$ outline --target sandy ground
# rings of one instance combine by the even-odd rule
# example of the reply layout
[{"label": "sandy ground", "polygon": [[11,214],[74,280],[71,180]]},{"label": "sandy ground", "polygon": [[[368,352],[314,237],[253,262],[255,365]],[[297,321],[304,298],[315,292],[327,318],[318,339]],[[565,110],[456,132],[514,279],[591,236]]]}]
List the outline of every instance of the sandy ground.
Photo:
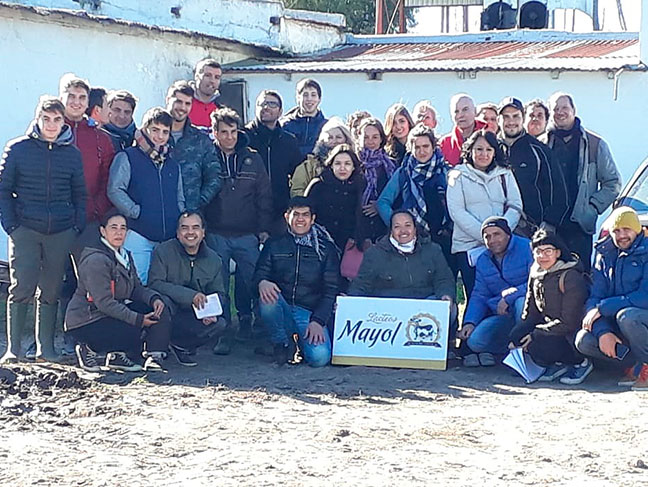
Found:
[{"label": "sandy ground", "polygon": [[198,353],[199,367],[190,370],[168,359],[168,374],[90,374],[69,366],[21,364],[0,370],[0,486],[128,486],[163,485],[178,486],[237,485],[272,486],[366,485],[541,486],[648,486],[648,395],[617,388],[615,374],[596,372],[583,386],[569,387],[558,384],[526,386],[504,366],[473,371],[452,366],[447,372],[351,367],[310,368],[304,365],[276,367],[241,344],[231,357],[214,357],[208,349]]}]

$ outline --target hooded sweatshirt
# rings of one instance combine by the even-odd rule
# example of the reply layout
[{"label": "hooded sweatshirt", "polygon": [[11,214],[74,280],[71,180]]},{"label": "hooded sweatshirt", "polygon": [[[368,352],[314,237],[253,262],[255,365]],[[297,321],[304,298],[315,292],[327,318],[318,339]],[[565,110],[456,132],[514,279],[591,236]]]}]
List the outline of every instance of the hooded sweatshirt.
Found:
[{"label": "hooded sweatshirt", "polygon": [[50,142],[44,140],[37,124],[33,122],[26,135],[10,141],[6,146],[0,167],[0,222],[8,235],[21,225],[44,234],[52,234],[74,228],[80,233],[86,225],[86,191],[81,154],[73,144],[74,139],[70,126],[64,125],[56,141]]}]

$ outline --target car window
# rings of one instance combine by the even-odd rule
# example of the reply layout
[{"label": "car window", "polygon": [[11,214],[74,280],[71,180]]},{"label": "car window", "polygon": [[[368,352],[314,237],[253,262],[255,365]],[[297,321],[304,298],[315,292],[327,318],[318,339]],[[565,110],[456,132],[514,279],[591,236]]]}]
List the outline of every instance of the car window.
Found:
[{"label": "car window", "polygon": [[636,210],[639,213],[644,213],[648,212],[648,168],[646,168],[632,186],[622,198],[621,197],[620,205],[629,206]]}]

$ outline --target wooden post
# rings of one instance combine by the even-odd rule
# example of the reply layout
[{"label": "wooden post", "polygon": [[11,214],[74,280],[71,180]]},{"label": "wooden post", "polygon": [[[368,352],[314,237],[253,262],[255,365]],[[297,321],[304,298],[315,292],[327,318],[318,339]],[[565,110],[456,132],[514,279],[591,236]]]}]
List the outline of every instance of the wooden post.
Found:
[{"label": "wooden post", "polygon": [[406,24],[405,15],[404,4],[404,0],[398,0],[399,25],[399,33],[406,33]]}]

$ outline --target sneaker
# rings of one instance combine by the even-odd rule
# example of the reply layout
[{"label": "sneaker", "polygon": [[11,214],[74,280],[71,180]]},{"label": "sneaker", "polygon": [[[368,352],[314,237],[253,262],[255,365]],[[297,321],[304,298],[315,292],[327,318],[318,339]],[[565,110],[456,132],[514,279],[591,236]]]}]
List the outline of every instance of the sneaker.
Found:
[{"label": "sneaker", "polygon": [[643,363],[637,379],[633,385],[632,388],[633,391],[648,391],[648,364]]},{"label": "sneaker", "polygon": [[623,387],[629,387],[633,386],[637,379],[639,374],[642,366],[639,362],[631,367],[627,368],[624,372],[624,376],[618,381],[618,386]]},{"label": "sneaker", "polygon": [[217,342],[213,349],[213,353],[217,355],[229,355],[231,352],[231,346],[228,339],[225,337],[220,337]]},{"label": "sneaker", "polygon": [[100,372],[101,370],[99,362],[97,353],[90,349],[88,345],[84,344],[77,344],[75,347],[75,351],[78,361],[79,367],[87,371],[92,372]]},{"label": "sneaker", "polygon": [[569,369],[560,379],[560,383],[568,385],[577,385],[582,383],[588,375],[592,372],[593,368],[593,364],[589,359],[585,359],[581,364],[572,366]]},{"label": "sneaker", "polygon": [[303,355],[300,349],[297,344],[294,340],[289,343],[287,350],[287,363],[290,365],[296,365],[300,364],[303,360]]},{"label": "sneaker", "polygon": [[149,352],[144,364],[143,370],[146,372],[161,372],[165,373],[168,371],[164,368],[163,363],[164,357],[162,352]]},{"label": "sneaker", "polygon": [[569,366],[561,363],[555,363],[555,364],[548,366],[545,371],[538,379],[538,381],[543,382],[551,382],[564,375],[569,371]]},{"label": "sneaker", "polygon": [[195,351],[191,351],[175,345],[170,344],[169,348],[171,353],[176,359],[179,364],[185,366],[189,367],[193,367],[197,365],[197,362],[191,358],[191,355],[195,354]]},{"label": "sneaker", "polygon": [[243,315],[239,317],[239,329],[237,335],[237,341],[249,341],[252,337],[252,315]]},{"label": "sneaker", "polygon": [[30,360],[35,360],[36,358],[37,349],[36,344],[35,342],[32,342],[30,346],[28,348],[25,354],[25,359]]},{"label": "sneaker", "polygon": [[123,352],[110,352],[106,355],[105,366],[112,370],[116,370],[128,372],[139,372],[143,370],[142,366],[138,364],[133,361]]},{"label": "sneaker", "polygon": [[493,354],[488,352],[483,352],[478,354],[478,359],[481,366],[488,367],[495,366],[496,362],[495,358]]},{"label": "sneaker", "polygon": [[479,367],[480,365],[478,354],[472,353],[465,356],[464,355],[463,362],[463,366],[472,368],[475,367]]}]

